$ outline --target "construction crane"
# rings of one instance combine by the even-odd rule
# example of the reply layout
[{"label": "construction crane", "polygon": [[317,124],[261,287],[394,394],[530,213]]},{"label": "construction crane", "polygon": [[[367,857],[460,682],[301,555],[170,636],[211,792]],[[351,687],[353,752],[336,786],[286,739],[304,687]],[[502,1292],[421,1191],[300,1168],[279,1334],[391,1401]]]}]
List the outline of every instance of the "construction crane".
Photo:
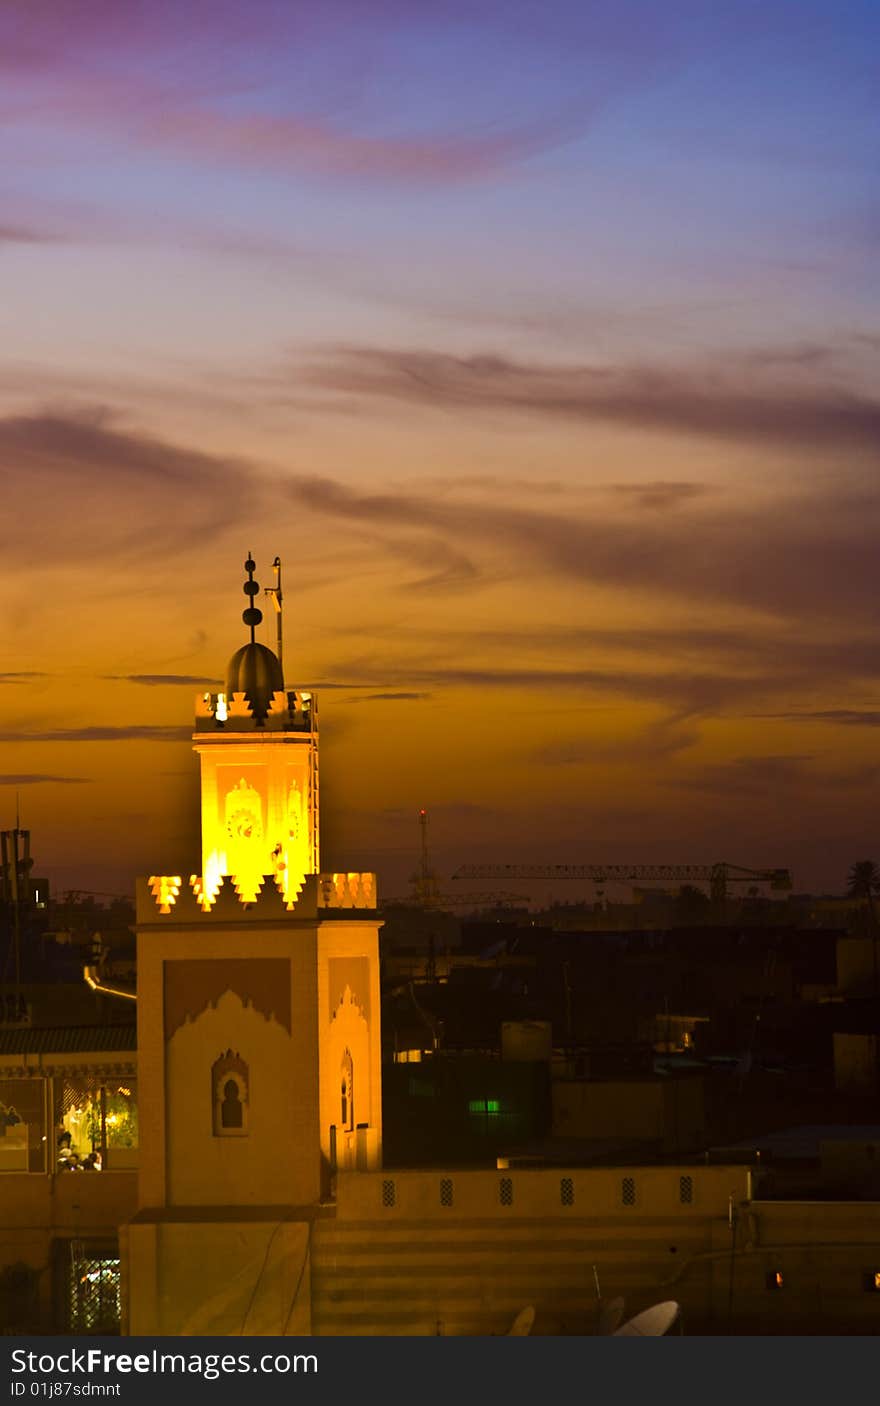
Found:
[{"label": "construction crane", "polygon": [[420,863],[419,868],[411,879],[413,886],[413,896],[417,905],[424,908],[435,908],[439,897],[436,874],[431,867],[429,858],[426,809],[421,808],[419,812],[420,838]]},{"label": "construction crane", "polygon": [[536,864],[471,864],[460,867],[452,876],[453,880],[483,878],[576,880],[583,879],[603,884],[610,882],[676,882],[684,884],[709,883],[712,902],[723,903],[726,899],[729,885],[735,883],[769,883],[771,890],[790,891],[792,887],[790,872],[785,868],[753,868],[720,862],[712,865],[546,865]]},{"label": "construction crane", "polygon": [[443,910],[453,907],[485,908],[507,906],[528,901],[526,896],[510,893],[468,893],[444,894],[439,891],[437,876],[430,863],[428,840],[427,811],[422,807],[418,813],[420,832],[420,861],[418,870],[410,877],[414,892],[409,896],[382,899],[381,907],[406,906],[429,910]]}]

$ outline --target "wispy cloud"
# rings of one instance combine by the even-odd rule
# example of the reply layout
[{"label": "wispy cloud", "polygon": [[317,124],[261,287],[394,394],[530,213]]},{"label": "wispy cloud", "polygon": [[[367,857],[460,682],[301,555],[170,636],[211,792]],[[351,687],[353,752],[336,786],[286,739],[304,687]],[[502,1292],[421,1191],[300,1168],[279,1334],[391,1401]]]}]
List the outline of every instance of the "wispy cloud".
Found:
[{"label": "wispy cloud", "polygon": [[7,244],[38,244],[54,242],[54,235],[48,230],[35,225],[0,223],[0,246]]},{"label": "wispy cloud", "polygon": [[[436,532],[414,537],[397,532],[384,530],[384,524],[375,522],[370,515],[364,515],[362,520],[351,520],[362,537],[387,560],[402,561],[413,567],[416,574],[406,578],[404,586],[407,591],[426,594],[437,593],[444,594],[468,589],[478,582],[481,572],[476,563],[459,543],[444,538]],[[422,526],[431,528],[427,520]]]},{"label": "wispy cloud", "polygon": [[529,691],[545,695],[555,693],[625,697],[644,703],[662,704],[673,708],[676,720],[729,708],[744,700],[760,696],[781,686],[779,676],[770,673],[760,676],[740,676],[730,673],[700,673],[615,669],[548,668],[537,665],[512,668],[505,665],[466,666],[441,663],[427,666],[421,661],[407,661],[392,665],[384,658],[381,665],[364,659],[346,661],[342,666],[349,678],[356,678],[359,672],[365,680],[383,678],[402,684],[422,685],[429,691],[454,688]]},{"label": "wispy cloud", "polygon": [[477,180],[565,142],[584,129],[587,121],[561,117],[480,133],[437,133],[428,137],[396,136],[373,137],[326,118],[284,115],[233,114],[205,106],[178,107],[173,111],[155,112],[138,123],[138,137],[156,145],[171,145],[175,151],[186,149],[199,156],[240,162],[250,169],[263,167],[290,171],[303,170],[317,174],[426,185]]},{"label": "wispy cloud", "polygon": [[762,714],[758,716],[791,722],[818,722],[857,727],[880,727],[880,710],[829,709],[810,711],[791,711],[779,713]]},{"label": "wispy cloud", "polygon": [[662,511],[680,507],[702,497],[711,491],[708,485],[694,482],[680,482],[659,480],[638,483],[610,485],[610,491],[622,499],[630,500],[640,508]]},{"label": "wispy cloud", "polygon": [[0,731],[0,743],[71,743],[147,741],[165,743],[191,739],[192,728],[172,726],[134,724],[126,726],[89,726],[41,730],[7,729]]},{"label": "wispy cloud", "polygon": [[[214,4],[197,24],[193,13],[157,4],[155,18],[130,18],[94,0],[78,8],[78,33],[22,13],[11,33],[0,19],[0,65],[17,78],[26,73],[32,87],[45,86],[40,117],[108,131],[142,147],[245,168],[427,185],[479,179],[567,141],[584,131],[596,112],[597,93],[587,102],[572,82],[567,98],[557,84],[554,103],[546,94],[537,111],[507,110],[507,104],[462,115],[454,102],[438,106],[432,122],[416,121],[393,98],[400,77],[388,68],[385,81],[365,87],[360,71],[364,65],[385,69],[397,39],[422,28],[430,43],[431,17],[387,4],[371,7],[367,24],[361,6],[324,6],[307,18],[300,7],[254,6],[259,19],[245,26],[235,6]],[[3,106],[10,117],[31,117],[35,101],[8,83]],[[278,82],[277,52],[289,53],[283,85]],[[359,59],[339,60],[353,44]]]},{"label": "wispy cloud", "polygon": [[543,766],[560,767],[613,763],[645,765],[675,756],[697,745],[702,738],[699,729],[691,725],[684,725],[677,719],[665,719],[645,729],[637,736],[608,739],[580,735],[575,738],[553,740],[534,749],[531,753],[533,761]]},{"label": "wispy cloud", "polygon": [[36,773],[20,773],[18,774],[0,774],[0,785],[7,786],[27,786],[48,783],[62,785],[71,785],[88,784],[92,778]]},{"label": "wispy cloud", "polygon": [[635,429],[656,430],[750,442],[788,445],[802,450],[836,448],[880,450],[880,401],[831,384],[794,387],[764,381],[684,368],[669,370],[649,367],[562,365],[517,361],[502,355],[459,355],[427,349],[401,349],[340,345],[297,370],[298,378],[323,390],[424,408],[481,411],[486,410],[614,423]]},{"label": "wispy cloud", "polygon": [[[626,625],[584,625],[558,624],[549,621],[533,628],[515,626],[502,630],[464,623],[432,627],[432,639],[439,656],[465,658],[496,655],[500,651],[526,665],[537,657],[616,659],[654,667],[655,660],[673,661],[684,674],[691,674],[696,666],[722,675],[728,670],[733,676],[758,679],[773,676],[814,681],[817,675],[840,681],[880,677],[880,637],[857,626],[851,631],[835,630],[832,637],[819,638],[807,620],[795,628],[764,623],[760,629],[755,627],[669,625],[662,621],[650,629]],[[409,650],[423,641],[423,629],[395,624],[373,630],[374,638],[404,642]],[[336,631],[341,639],[349,633],[344,626]]]},{"label": "wispy cloud", "polygon": [[730,761],[701,767],[699,772],[688,774],[676,773],[665,778],[668,786],[689,790],[710,792],[725,795],[770,796],[780,789],[786,790],[806,784],[817,785],[818,776],[811,765],[817,759],[811,754],[773,755],[743,755]]},{"label": "wispy cloud", "polygon": [[115,674],[101,676],[108,680],[122,681],[150,687],[170,685],[207,686],[221,684],[221,680],[208,678],[198,675],[174,674]]},{"label": "wispy cloud", "polygon": [[[133,428],[125,428],[103,407],[86,412],[46,411],[0,419],[0,473],[4,480],[6,521],[27,521],[36,501],[41,504],[41,532],[44,540],[52,540],[54,561],[100,561],[121,553],[129,562],[160,558],[191,545],[195,537],[202,545],[240,520],[246,503],[255,509],[261,483],[252,466],[174,444]],[[5,545],[14,560],[32,560],[30,538],[12,535]],[[77,531],[70,531],[71,511],[76,513]]]},{"label": "wispy cloud", "polygon": [[[289,480],[284,491],[303,508],[370,530],[393,551],[396,539],[419,529],[425,543],[440,539],[456,552],[465,552],[475,579],[489,553],[503,550],[519,576],[530,569],[580,581],[602,582],[642,592],[661,593],[689,600],[722,600],[782,617],[813,611],[816,620],[844,618],[848,635],[879,615],[880,565],[871,533],[865,530],[878,508],[876,488],[829,484],[789,488],[771,508],[749,500],[700,504],[690,511],[614,515],[597,507],[552,511],[534,503],[518,504],[496,497],[475,510],[472,500],[413,492],[362,493],[332,478],[302,477]],[[803,569],[810,561],[822,562],[821,572]]]},{"label": "wispy cloud", "polygon": [[424,701],[429,699],[433,696],[427,692],[399,691],[393,692],[379,692],[366,694],[351,701],[358,703],[375,702],[405,702]]}]

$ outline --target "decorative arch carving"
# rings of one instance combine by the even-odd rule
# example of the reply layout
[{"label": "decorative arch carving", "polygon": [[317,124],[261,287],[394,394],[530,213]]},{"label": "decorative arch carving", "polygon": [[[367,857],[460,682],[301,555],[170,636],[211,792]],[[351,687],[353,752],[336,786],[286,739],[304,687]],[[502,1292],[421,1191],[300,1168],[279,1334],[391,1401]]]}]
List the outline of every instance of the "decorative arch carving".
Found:
[{"label": "decorative arch carving", "polygon": [[249,1098],[249,1073],[248,1066],[238,1053],[229,1049],[214,1062],[212,1069],[213,1136],[246,1136],[248,1132]]}]

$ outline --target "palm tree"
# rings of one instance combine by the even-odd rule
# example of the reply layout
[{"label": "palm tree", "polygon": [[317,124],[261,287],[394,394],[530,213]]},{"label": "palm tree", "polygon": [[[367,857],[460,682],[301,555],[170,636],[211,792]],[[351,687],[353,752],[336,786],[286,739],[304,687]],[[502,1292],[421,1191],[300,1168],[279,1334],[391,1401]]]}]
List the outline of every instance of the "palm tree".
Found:
[{"label": "palm tree", "polygon": [[878,922],[874,898],[880,891],[880,865],[870,860],[862,860],[854,863],[849,870],[847,892],[849,897],[862,898],[870,916],[870,924],[872,944],[873,980],[874,995],[878,996],[878,967],[877,948]]}]

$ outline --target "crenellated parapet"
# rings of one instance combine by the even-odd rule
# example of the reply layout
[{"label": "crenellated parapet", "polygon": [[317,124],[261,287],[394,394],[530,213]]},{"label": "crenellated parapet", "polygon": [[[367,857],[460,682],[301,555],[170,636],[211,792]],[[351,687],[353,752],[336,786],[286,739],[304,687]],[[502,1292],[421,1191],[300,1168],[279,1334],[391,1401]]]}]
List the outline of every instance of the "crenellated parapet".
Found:
[{"label": "crenellated parapet", "polygon": [[377,906],[377,886],[375,872],[347,872],[317,875],[318,887],[318,907],[325,909],[347,908],[375,910]]},{"label": "crenellated parapet", "polygon": [[256,881],[239,882],[235,876],[221,876],[209,883],[203,876],[155,876],[137,881],[137,920],[139,926],[161,924],[165,918],[175,923],[274,922],[296,919],[316,920],[326,916],[342,916],[349,913],[375,914],[377,903],[376,873],[351,873],[308,874],[303,877],[295,895],[285,892],[284,884],[276,874],[260,876]]},{"label": "crenellated parapet", "polygon": [[276,690],[271,694],[265,714],[261,709],[255,709],[252,701],[244,691],[211,693],[207,692],[197,695],[195,702],[195,728],[197,733],[228,732],[280,732],[317,733],[317,699],[310,691],[292,690]]}]

